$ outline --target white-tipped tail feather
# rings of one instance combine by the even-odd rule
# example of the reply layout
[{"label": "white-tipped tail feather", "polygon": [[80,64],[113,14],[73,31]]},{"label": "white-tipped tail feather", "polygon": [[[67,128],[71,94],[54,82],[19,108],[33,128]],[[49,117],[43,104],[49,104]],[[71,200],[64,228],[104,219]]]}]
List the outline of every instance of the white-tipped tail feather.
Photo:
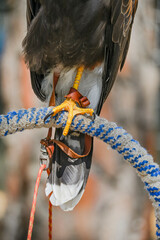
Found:
[{"label": "white-tipped tail feather", "polygon": [[[67,211],[71,211],[77,204],[80,200],[84,192],[84,188],[83,190],[82,187],[79,193],[74,192],[74,193],[72,196],[73,191],[73,189],[76,189],[76,186],[63,186],[61,190],[58,192],[62,192],[61,193],[60,195],[57,195],[57,198],[55,197],[54,186],[48,182],[47,181],[45,192],[47,197],[48,195],[49,197],[49,199],[53,206],[59,206],[62,210]],[[65,195],[67,194],[63,194],[66,192],[66,188],[67,190],[68,194],[71,189],[72,191],[69,195],[68,198],[69,199],[68,202],[66,197],[65,199]],[[61,188],[61,186],[56,186],[56,188]]]}]

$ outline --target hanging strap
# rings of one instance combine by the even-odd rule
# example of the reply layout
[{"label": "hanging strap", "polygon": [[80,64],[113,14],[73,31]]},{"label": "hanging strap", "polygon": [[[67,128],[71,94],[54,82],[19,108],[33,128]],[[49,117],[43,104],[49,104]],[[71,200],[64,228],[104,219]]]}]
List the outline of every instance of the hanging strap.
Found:
[{"label": "hanging strap", "polygon": [[91,150],[92,138],[90,136],[86,135],[85,136],[85,146],[83,154],[81,155],[73,151],[73,150],[63,143],[59,141],[54,139],[53,142],[59,146],[63,152],[69,156],[71,158],[75,159],[79,158],[83,158],[87,156],[90,152]]},{"label": "hanging strap", "polygon": [[91,151],[92,139],[90,136],[86,135],[85,136],[85,146],[83,154],[81,155],[75,152],[70,148],[62,142],[54,139],[43,139],[41,140],[41,144],[45,146],[49,156],[51,158],[52,155],[54,151],[54,143],[60,147],[63,152],[71,158],[75,159],[80,158],[86,157],[90,152]]}]

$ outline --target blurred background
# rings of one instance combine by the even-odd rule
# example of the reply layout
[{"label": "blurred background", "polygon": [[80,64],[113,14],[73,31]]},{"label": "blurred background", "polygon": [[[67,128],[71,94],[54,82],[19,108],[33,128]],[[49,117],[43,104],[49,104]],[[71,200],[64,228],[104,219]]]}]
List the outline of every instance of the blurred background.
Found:
[{"label": "blurred background", "polygon": [[[74,211],[65,213],[58,208],[53,208],[53,234],[55,240],[155,240],[155,224],[154,211],[142,184],[135,171],[114,151],[100,141],[95,139],[92,169],[84,196]],[[154,157],[155,161],[159,163],[160,157],[160,0],[140,0],[133,30],[129,54],[124,69],[120,74],[107,101],[103,107],[102,116],[122,126],[134,136]],[[27,236],[28,225],[34,187],[39,166],[39,159],[40,139],[46,136],[47,129],[27,131],[0,139],[0,240],[25,240]],[[0,114],[13,110],[24,108],[43,106],[41,102],[34,96],[29,79],[29,73],[23,61],[21,44],[26,32],[25,7],[25,0],[0,0]],[[44,172],[40,186],[32,240],[43,240],[48,238],[48,203],[44,191],[47,176]]]}]

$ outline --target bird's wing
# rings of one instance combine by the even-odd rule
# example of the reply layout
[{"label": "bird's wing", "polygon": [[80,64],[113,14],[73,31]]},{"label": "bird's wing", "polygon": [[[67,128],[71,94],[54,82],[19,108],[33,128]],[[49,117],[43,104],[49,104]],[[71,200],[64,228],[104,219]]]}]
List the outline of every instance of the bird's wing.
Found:
[{"label": "bird's wing", "polygon": [[[29,29],[30,26],[32,22],[37,15],[41,7],[41,4],[39,0],[27,0],[27,10],[26,14],[27,22],[27,28]],[[35,93],[40,100],[45,101],[46,97],[44,93],[41,90],[41,85],[44,78],[44,75],[42,74],[37,74],[36,72],[32,71],[30,73],[31,77],[31,81],[32,87]]]},{"label": "bird's wing", "polygon": [[27,20],[27,27],[29,28],[30,25],[32,21],[35,17],[39,11],[39,10],[41,6],[41,4],[39,0],[27,0],[27,10],[26,14]]},{"label": "bird's wing", "polygon": [[105,37],[105,50],[104,65],[102,91],[101,98],[99,104],[98,111],[97,113],[99,114],[103,103],[107,97],[114,83],[119,68],[122,69],[125,61],[128,50],[130,39],[131,31],[135,13],[137,8],[138,0],[112,0],[110,4],[110,12],[108,22],[106,26]]}]

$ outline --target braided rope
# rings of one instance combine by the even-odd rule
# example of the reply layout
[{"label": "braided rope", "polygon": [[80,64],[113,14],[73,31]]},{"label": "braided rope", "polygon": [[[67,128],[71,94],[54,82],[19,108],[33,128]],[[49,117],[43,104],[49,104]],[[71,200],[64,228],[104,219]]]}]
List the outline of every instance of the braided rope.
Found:
[{"label": "braided rope", "polygon": [[52,205],[50,201],[49,202],[49,206],[48,211],[49,209],[49,213],[48,217],[49,215],[48,220],[49,229],[48,236],[49,238],[47,239],[52,240]]},{"label": "braided rope", "polygon": [[36,185],[35,186],[33,199],[31,212],[30,217],[28,232],[27,240],[31,240],[32,236],[33,227],[35,214],[36,206],[37,197],[38,191],[39,186],[41,177],[43,171],[46,167],[46,165],[42,165],[39,170],[36,182]]},{"label": "braided rope", "polygon": [[[152,156],[148,154],[146,150],[142,147],[140,145],[137,141],[133,139],[131,135],[126,132],[122,127],[119,127],[114,123],[98,117],[93,121],[88,117],[81,115],[75,117],[71,125],[71,129],[77,131],[88,134],[93,137],[97,137],[102,140],[106,143],[110,145],[113,149],[118,151],[131,166],[136,169],[137,173],[143,182],[144,182],[145,188],[148,192],[153,205],[154,206],[156,215],[157,239],[160,239],[160,169],[158,164],[154,163]],[[23,109],[16,112],[17,111],[10,112],[6,115],[0,115],[0,136],[6,136],[10,134],[28,129],[45,127],[47,128],[52,127],[64,127],[66,122],[68,113],[64,112],[58,114],[44,123],[44,118],[51,110],[51,108],[32,108],[27,110]]]}]

